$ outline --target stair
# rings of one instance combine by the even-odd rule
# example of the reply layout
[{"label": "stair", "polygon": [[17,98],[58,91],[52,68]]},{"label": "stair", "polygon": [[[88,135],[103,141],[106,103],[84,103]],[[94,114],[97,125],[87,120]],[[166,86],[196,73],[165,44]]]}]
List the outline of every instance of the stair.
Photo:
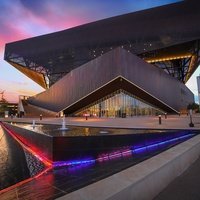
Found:
[{"label": "stair", "polygon": [[55,112],[44,109],[30,104],[26,101],[28,100],[22,100],[22,104],[24,108],[24,117],[28,118],[35,117],[40,117],[38,116],[42,115],[42,117],[56,117],[57,113]]}]

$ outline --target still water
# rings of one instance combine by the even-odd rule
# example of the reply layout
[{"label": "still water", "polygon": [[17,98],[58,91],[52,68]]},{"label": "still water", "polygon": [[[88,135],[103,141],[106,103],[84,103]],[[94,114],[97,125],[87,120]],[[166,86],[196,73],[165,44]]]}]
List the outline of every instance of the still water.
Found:
[{"label": "still water", "polygon": [[[173,146],[190,138],[181,139],[162,145],[158,148],[147,149],[144,151],[138,151],[133,154],[116,158],[101,162],[98,162],[76,166],[52,168],[47,172],[31,181],[17,187],[17,189],[12,189],[5,193],[0,194],[0,199],[12,200],[13,199],[54,199],[61,196],[104,178],[136,164],[157,154]],[[28,178],[33,177],[45,169],[44,164],[22,147],[10,134],[3,130],[0,125],[0,190],[8,187]],[[39,126],[39,131],[43,131],[46,133],[54,134],[58,128],[56,125],[53,130],[51,126]],[[99,134],[100,129],[92,129],[82,128],[80,130],[88,132],[89,130],[91,134]],[[128,129],[117,130],[128,133],[134,132]],[[110,129],[106,130],[110,133],[115,130]],[[32,126],[26,124],[29,130]],[[61,133],[57,131],[59,135]],[[75,134],[78,134],[78,130]]]},{"label": "still water", "polygon": [[[139,129],[132,129],[118,128],[114,128],[94,127],[86,127],[70,126],[66,126],[67,128],[67,130],[61,130],[62,125],[42,124],[35,124],[34,128],[32,124],[22,123],[14,123],[13,125],[21,127],[38,133],[53,136],[75,136],[73,137],[82,136],[92,136],[111,135],[120,135],[131,134],[150,133],[157,133],[166,132],[165,130],[161,130]],[[170,132],[169,129],[168,132]],[[170,131],[173,132],[175,131]]]},{"label": "still water", "polygon": [[7,132],[3,130],[1,126],[0,127],[0,190],[10,186],[18,182],[34,176],[40,172],[44,169],[44,165],[38,159],[33,156],[26,150],[22,148],[20,144],[11,137]]}]

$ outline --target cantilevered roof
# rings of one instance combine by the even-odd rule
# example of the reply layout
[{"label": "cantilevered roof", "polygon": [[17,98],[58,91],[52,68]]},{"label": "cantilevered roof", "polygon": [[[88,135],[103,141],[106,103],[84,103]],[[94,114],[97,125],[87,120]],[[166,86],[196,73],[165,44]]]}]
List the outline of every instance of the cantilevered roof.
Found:
[{"label": "cantilevered roof", "polygon": [[[34,76],[29,76],[44,88],[49,84],[50,86],[73,69],[80,66],[109,51],[119,46],[126,49],[131,53],[135,54],[147,61],[160,67],[168,73],[185,83],[189,78],[197,67],[199,63],[199,51],[200,29],[199,23],[200,19],[200,14],[197,0],[190,0],[145,10],[119,16],[106,19],[65,30],[32,38],[6,44],[5,53],[5,61],[12,62],[14,67],[19,66],[35,71],[43,76],[43,81],[37,81]],[[24,73],[24,70],[18,69]]]}]

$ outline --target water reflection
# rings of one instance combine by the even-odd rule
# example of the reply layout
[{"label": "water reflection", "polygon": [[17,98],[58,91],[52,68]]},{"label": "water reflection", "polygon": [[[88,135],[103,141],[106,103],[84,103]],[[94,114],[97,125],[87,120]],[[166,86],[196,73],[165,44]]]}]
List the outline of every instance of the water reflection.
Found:
[{"label": "water reflection", "polygon": [[32,177],[41,172],[44,168],[44,167],[43,163],[33,156],[26,150],[22,148],[20,144],[11,137],[7,132],[3,130],[1,126],[0,127],[0,179],[0,190],[15,184],[28,178]]},{"label": "water reflection", "polygon": [[[111,152],[110,154],[104,155],[99,159],[95,162],[72,166],[55,168],[50,170],[46,173],[34,180],[18,187],[12,194],[16,195],[11,199],[18,199],[19,196],[24,199],[54,199],[65,194],[73,191],[118,172],[156,154],[174,145],[187,139],[183,136],[177,140],[172,139],[165,143],[161,142],[157,144],[148,143],[148,147],[143,147],[139,146],[130,152],[130,147],[124,147],[118,152]],[[9,134],[4,131],[0,128],[0,166],[2,166],[0,170],[0,190],[27,178],[32,177],[44,170],[45,166],[36,158],[26,150],[21,147]],[[94,129],[88,128],[82,128],[84,135],[90,135]],[[49,129],[53,126],[47,126]],[[98,128],[94,130],[101,131]],[[40,128],[46,126],[39,126]],[[109,129],[109,135],[111,129]],[[117,128],[112,130],[118,130]],[[128,131],[123,129],[121,130]]]},{"label": "water reflection", "polygon": [[32,124],[18,123],[17,124],[13,124],[15,125],[32,131],[42,134],[44,134],[52,136],[92,136],[108,134],[109,135],[120,135],[129,134],[148,133],[156,133],[165,132],[161,130],[150,130],[132,129],[112,128],[105,128],[87,127],[67,126],[68,128],[69,129],[60,131],[62,125],[40,124],[35,124],[35,127],[33,128]]},{"label": "water reflection", "polygon": [[85,136],[89,136],[90,135],[90,131],[89,128],[86,127],[84,131],[85,131]]}]

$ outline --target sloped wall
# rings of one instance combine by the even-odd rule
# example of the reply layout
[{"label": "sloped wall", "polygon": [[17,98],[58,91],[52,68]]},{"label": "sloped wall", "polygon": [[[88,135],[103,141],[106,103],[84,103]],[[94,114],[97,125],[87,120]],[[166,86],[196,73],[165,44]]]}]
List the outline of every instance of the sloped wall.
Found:
[{"label": "sloped wall", "polygon": [[[178,111],[188,105],[188,103],[194,102],[194,97],[191,91],[182,83],[169,75],[159,68],[147,63],[138,57],[121,48],[117,48],[73,70],[47,90],[29,99],[29,103],[47,109],[58,112],[69,107],[95,91],[98,93],[99,89],[120,76],[124,77],[125,79],[156,100],[162,102],[174,111]],[[148,102],[148,99],[143,99],[147,102]]]}]

